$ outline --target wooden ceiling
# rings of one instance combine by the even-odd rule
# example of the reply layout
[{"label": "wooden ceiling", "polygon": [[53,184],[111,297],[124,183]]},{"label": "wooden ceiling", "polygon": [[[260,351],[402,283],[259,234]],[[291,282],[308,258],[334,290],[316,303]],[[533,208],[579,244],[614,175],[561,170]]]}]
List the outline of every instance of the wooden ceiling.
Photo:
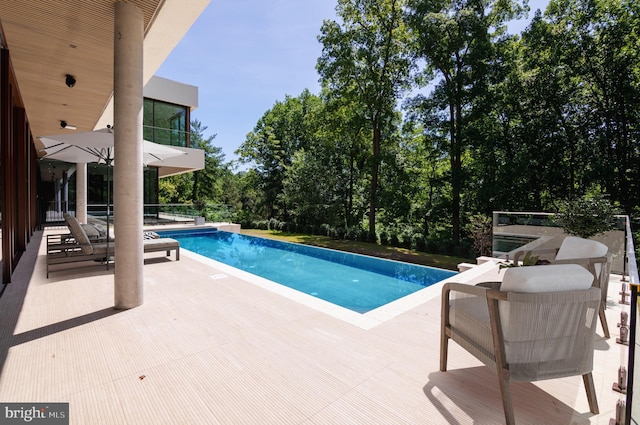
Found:
[{"label": "wooden ceiling", "polygon": [[[113,60],[114,0],[49,0],[45,1],[23,0],[1,0],[0,5],[0,21],[6,45],[9,50],[16,78],[32,132],[35,137],[70,131],[61,129],[60,120],[77,127],[77,131],[93,131],[110,100],[113,90]],[[143,11],[145,35],[155,20],[156,15],[166,1],[160,0],[130,0]],[[64,83],[67,73],[76,79],[75,87],[70,88]],[[188,27],[183,29],[178,39],[187,31]]]}]

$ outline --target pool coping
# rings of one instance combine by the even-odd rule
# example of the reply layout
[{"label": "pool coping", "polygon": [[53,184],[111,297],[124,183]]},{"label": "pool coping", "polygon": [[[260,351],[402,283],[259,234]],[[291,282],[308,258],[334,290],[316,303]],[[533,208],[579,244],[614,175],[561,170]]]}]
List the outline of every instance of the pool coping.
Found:
[{"label": "pool coping", "polygon": [[211,274],[210,278],[214,280],[223,279],[229,275],[258,286],[304,305],[313,309],[351,324],[365,330],[371,329],[418,306],[439,296],[444,283],[453,281],[463,283],[468,282],[491,268],[495,267],[494,263],[489,262],[455,275],[365,313],[359,313],[337,305],[270,280],[239,269],[196,253],[187,249],[181,249],[183,255],[222,271],[223,273]]}]

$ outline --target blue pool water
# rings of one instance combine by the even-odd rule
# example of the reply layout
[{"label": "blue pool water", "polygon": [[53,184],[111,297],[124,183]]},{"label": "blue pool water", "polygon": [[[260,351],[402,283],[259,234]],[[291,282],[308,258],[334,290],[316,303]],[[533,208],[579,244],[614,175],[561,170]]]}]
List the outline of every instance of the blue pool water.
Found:
[{"label": "blue pool water", "polygon": [[254,237],[216,230],[180,230],[157,232],[163,236],[178,239],[182,248],[330,302],[360,313],[364,313],[429,286],[456,274],[452,271],[381,259],[372,257]]}]

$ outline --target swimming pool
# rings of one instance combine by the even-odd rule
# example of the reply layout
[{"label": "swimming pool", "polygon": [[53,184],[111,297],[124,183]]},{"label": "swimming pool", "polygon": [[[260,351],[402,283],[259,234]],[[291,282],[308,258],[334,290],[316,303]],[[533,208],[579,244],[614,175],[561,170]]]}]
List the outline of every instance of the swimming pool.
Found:
[{"label": "swimming pool", "polygon": [[260,238],[223,231],[189,229],[191,230],[161,231],[157,233],[178,240],[183,248],[206,257],[343,307],[358,313],[364,313],[425,288],[457,274],[452,271],[416,265],[327,249]]}]

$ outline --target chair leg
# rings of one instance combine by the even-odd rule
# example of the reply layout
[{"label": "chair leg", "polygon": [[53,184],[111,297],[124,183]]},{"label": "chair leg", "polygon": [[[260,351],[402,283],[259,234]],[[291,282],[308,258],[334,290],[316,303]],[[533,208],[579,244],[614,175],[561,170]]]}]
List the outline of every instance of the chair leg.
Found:
[{"label": "chair leg", "polygon": [[505,370],[498,368],[497,372],[498,376],[499,384],[502,400],[503,407],[505,418],[505,425],[515,425],[515,420],[509,386],[509,382],[507,377],[509,372]]},{"label": "chair leg", "polygon": [[444,373],[447,369],[448,349],[448,343],[449,337],[445,334],[444,329],[441,333],[440,350],[440,371]]},{"label": "chair leg", "polygon": [[593,378],[592,374],[590,371],[589,373],[582,375],[586,391],[587,397],[589,403],[590,411],[595,414],[599,414],[599,410],[597,400]]},{"label": "chair leg", "polygon": [[608,339],[610,338],[610,335],[607,321],[604,309],[604,304],[601,303],[599,310],[599,316],[600,320],[603,330],[604,337]]}]

